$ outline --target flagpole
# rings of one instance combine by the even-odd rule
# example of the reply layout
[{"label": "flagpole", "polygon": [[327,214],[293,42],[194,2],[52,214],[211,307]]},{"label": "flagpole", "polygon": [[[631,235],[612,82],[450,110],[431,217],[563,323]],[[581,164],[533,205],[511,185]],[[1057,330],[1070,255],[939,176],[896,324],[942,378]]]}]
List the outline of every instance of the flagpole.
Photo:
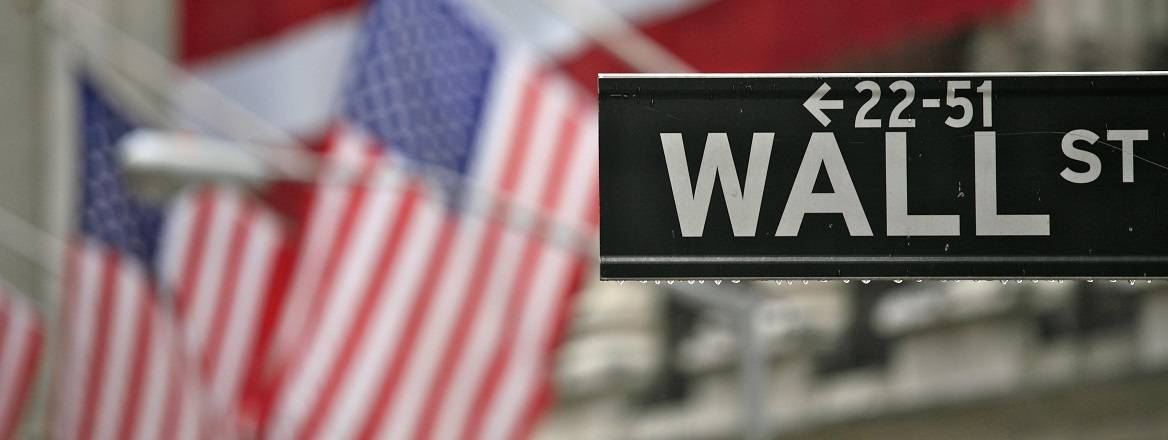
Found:
[{"label": "flagpole", "polygon": [[[37,379],[29,408],[29,416],[23,432],[28,438],[47,438],[51,431],[52,417],[52,377],[56,368],[56,347],[60,342],[59,306],[63,287],[64,244],[62,238],[67,236],[74,206],[75,151],[73,147],[77,145],[77,92],[73,69],[74,54],[62,36],[46,27],[39,28],[47,47],[44,58],[45,81],[43,134],[45,155],[43,189],[45,197],[43,216],[47,232],[30,228],[24,233],[26,237],[39,237],[41,251],[38,262],[42,267],[42,294],[37,303],[44,316],[44,347]],[[57,9],[64,0],[46,0],[41,8]],[[12,228],[13,219],[9,219],[7,230]],[[35,11],[38,20],[44,11]]]}]

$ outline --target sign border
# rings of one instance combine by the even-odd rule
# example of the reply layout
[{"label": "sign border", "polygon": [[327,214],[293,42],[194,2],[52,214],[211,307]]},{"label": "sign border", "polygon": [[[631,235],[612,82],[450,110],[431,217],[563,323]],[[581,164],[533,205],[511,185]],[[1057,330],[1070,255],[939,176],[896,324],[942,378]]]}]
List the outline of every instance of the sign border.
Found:
[{"label": "sign border", "polygon": [[[601,256],[599,260],[599,279],[608,281],[643,280],[974,280],[992,279],[975,273],[998,273],[1004,276],[993,280],[1132,280],[1163,280],[1166,276],[1150,276],[1146,274],[1163,272],[1168,263],[1168,255],[1132,256],[1040,256],[958,256],[939,258],[935,256],[872,256],[850,255],[828,256],[747,256],[725,255],[693,256]],[[1043,72],[957,72],[803,73],[601,73],[597,75],[598,102],[605,100],[603,80],[645,79],[762,79],[963,78],[1070,77],[1168,77],[1168,71],[1155,71]],[[711,265],[720,266],[724,276],[688,276],[684,273],[708,273]],[[899,272],[904,276],[875,275],[879,272]],[[1086,265],[1091,266],[1089,270],[1067,270]],[[929,274],[913,275],[923,267]],[[1081,273],[1100,273],[1109,275],[1089,276]],[[766,272],[767,276],[749,275]]]}]

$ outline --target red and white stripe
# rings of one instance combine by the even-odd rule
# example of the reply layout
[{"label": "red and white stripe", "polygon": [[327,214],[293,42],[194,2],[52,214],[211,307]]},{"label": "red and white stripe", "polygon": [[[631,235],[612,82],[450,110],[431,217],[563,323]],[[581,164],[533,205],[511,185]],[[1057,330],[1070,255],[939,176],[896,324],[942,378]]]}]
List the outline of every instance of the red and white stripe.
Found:
[{"label": "red and white stripe", "polygon": [[[354,132],[341,133],[331,153],[341,168],[327,171],[312,207],[291,298],[306,298],[306,313],[290,316],[303,332],[273,405],[268,434],[274,438],[507,438],[523,435],[545,404],[549,357],[584,257],[546,242],[532,219],[472,195],[467,201],[476,215],[458,210],[409,176],[377,164],[390,159],[371,152],[369,140]],[[490,92],[485,125],[470,179],[477,188],[557,220],[560,226],[588,232],[594,229],[597,164],[595,108],[592,97],[529,58],[504,53],[504,66]],[[343,173],[358,180],[356,185],[331,184]]]},{"label": "red and white stripe", "polygon": [[263,365],[261,341],[267,333],[265,316],[279,296],[271,286],[283,244],[284,232],[280,220],[256,201],[235,190],[223,187],[206,187],[187,192],[176,200],[169,211],[162,242],[160,266],[161,285],[174,295],[175,311],[187,352],[192,357],[205,393],[206,404],[217,414],[238,417],[254,417],[258,414],[241,414],[241,405],[250,386],[256,383]]},{"label": "red and white stripe", "polygon": [[213,426],[205,416],[200,397],[172,315],[158,303],[148,274],[135,259],[91,241],[79,240],[72,247],[67,261],[66,282],[61,311],[61,336],[57,361],[59,369],[55,389],[54,437],[66,439],[188,439],[205,437],[206,429]]},{"label": "red and white stripe", "polygon": [[35,378],[43,342],[43,320],[33,307],[17,293],[0,284],[0,439],[15,438],[18,427]]}]

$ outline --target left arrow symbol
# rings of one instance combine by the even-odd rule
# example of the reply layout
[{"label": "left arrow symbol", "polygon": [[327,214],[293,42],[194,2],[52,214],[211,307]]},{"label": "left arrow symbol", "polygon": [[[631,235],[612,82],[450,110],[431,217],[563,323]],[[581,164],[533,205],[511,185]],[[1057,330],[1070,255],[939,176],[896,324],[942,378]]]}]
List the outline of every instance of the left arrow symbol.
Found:
[{"label": "left arrow symbol", "polygon": [[802,105],[826,128],[832,121],[823,110],[839,110],[843,109],[844,105],[842,100],[827,100],[823,99],[831,89],[829,85],[825,83]]}]

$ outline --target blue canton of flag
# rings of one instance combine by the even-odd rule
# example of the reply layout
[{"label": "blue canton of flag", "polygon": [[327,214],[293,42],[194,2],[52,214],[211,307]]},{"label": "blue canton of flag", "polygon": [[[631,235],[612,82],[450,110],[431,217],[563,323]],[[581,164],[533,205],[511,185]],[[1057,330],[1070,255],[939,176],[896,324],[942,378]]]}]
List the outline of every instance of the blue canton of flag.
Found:
[{"label": "blue canton of flag", "polygon": [[135,198],[129,191],[119,174],[117,147],[119,139],[134,128],[134,124],[108,101],[89,79],[82,79],[80,83],[82,122],[81,163],[82,195],[80,215],[80,228],[85,238],[93,239],[138,258],[145,268],[153,267],[163,215],[159,208]]},{"label": "blue canton of flag", "polygon": [[445,1],[427,0],[376,1],[369,6],[355,48],[355,58],[344,87],[342,109],[347,120],[370,133],[385,147],[418,164],[441,167],[464,176],[473,157],[475,141],[482,119],[488,85],[496,62],[496,52],[486,36],[465,16],[465,12]]}]

